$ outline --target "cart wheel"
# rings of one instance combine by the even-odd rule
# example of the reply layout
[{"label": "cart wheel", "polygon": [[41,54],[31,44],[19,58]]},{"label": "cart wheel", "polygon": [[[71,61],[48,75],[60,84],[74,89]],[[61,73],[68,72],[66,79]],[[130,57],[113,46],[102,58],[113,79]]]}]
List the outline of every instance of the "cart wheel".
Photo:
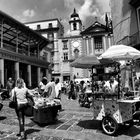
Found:
[{"label": "cart wheel", "polygon": [[117,120],[115,120],[111,117],[109,116],[107,116],[103,118],[102,123],[102,128],[105,133],[109,135],[114,135],[116,132],[118,128],[118,123],[115,121]]}]

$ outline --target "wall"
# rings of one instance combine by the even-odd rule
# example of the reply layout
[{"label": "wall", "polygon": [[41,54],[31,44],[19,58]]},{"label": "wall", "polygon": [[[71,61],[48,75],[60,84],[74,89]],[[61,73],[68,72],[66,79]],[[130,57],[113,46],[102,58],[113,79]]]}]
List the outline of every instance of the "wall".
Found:
[{"label": "wall", "polygon": [[138,28],[136,16],[136,10],[129,4],[130,0],[112,0],[111,3],[111,9],[113,24],[114,43],[115,44],[116,44],[122,39],[127,36],[131,36],[132,35],[138,31]]}]

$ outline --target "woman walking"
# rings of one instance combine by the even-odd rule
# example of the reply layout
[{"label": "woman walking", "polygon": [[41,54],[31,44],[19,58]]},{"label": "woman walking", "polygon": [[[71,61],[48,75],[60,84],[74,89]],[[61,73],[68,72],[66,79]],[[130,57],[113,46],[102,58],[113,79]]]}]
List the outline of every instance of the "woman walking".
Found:
[{"label": "woman walking", "polygon": [[25,131],[24,127],[25,121],[25,116],[24,112],[27,106],[28,101],[27,100],[28,89],[24,87],[24,80],[22,78],[18,78],[20,79],[17,79],[15,88],[13,89],[12,90],[12,98],[15,98],[16,96],[17,106],[15,109],[18,119],[19,123],[19,134],[17,134],[18,138],[18,139],[22,139],[25,138]]}]

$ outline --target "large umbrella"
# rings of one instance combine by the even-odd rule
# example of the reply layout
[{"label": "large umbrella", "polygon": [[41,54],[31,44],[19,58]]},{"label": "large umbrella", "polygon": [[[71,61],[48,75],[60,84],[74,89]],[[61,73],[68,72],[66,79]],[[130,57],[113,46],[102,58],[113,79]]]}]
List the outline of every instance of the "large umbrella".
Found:
[{"label": "large umbrella", "polygon": [[91,69],[93,65],[94,66],[98,65],[102,64],[102,65],[110,63],[109,64],[112,62],[113,64],[113,61],[106,59],[98,59],[97,56],[93,55],[89,55],[87,56],[81,56],[72,62],[71,65],[72,67],[86,69]]},{"label": "large umbrella", "polygon": [[72,67],[79,68],[87,69],[90,68],[91,69],[93,65],[99,64],[100,62],[95,55],[90,55],[88,56],[81,56],[72,62],[71,65]]},{"label": "large umbrella", "polygon": [[132,59],[134,60],[140,58],[140,51],[139,51],[136,49],[132,47],[124,45],[114,45],[110,47],[99,57],[104,58],[116,60],[132,60]]}]

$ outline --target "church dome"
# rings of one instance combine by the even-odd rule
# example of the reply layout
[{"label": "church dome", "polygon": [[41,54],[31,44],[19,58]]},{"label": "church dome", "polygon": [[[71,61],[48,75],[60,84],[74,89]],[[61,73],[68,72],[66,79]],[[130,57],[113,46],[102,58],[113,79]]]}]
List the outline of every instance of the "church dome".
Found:
[{"label": "church dome", "polygon": [[72,15],[71,13],[71,18],[75,17],[79,17],[79,16],[76,12],[75,7]]}]

